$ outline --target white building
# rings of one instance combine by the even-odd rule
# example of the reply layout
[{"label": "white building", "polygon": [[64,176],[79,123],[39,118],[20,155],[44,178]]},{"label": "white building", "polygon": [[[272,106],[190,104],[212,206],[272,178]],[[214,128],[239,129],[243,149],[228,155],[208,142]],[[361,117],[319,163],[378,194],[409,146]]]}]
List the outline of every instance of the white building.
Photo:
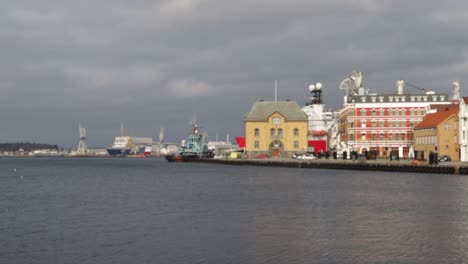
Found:
[{"label": "white building", "polygon": [[460,161],[464,162],[468,161],[468,123],[467,119],[468,115],[468,106],[467,108],[468,101],[468,97],[463,97],[460,101],[459,123],[459,134],[460,140],[459,138],[460,146]]}]

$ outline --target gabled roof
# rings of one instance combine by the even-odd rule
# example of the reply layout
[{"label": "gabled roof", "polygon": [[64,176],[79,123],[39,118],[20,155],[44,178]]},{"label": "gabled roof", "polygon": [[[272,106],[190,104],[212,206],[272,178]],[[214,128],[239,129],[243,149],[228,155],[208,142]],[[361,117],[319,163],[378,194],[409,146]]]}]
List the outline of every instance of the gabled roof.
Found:
[{"label": "gabled roof", "polygon": [[436,127],[441,123],[443,122],[453,115],[455,115],[458,117],[459,108],[449,108],[449,109],[445,111],[428,114],[425,116],[421,123],[418,124],[414,129],[432,128]]},{"label": "gabled roof", "polygon": [[259,101],[254,104],[249,112],[245,115],[245,121],[266,121],[273,113],[277,112],[284,116],[287,121],[307,121],[308,119],[307,115],[302,111],[297,103],[293,101],[281,101],[277,102],[269,101]]}]

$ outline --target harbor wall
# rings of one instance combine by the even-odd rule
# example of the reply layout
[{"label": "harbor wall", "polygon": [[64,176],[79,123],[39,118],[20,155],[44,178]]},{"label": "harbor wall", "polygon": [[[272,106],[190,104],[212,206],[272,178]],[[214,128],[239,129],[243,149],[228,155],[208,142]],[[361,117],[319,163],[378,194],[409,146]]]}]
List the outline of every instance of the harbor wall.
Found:
[{"label": "harbor wall", "polygon": [[243,165],[258,166],[279,167],[325,169],[350,170],[382,171],[419,173],[444,174],[451,174],[468,175],[468,166],[444,165],[419,165],[396,163],[374,163],[358,161],[354,162],[330,161],[309,161],[287,160],[283,160],[267,159],[263,160],[243,159],[194,159],[190,162],[198,162],[231,165]]}]

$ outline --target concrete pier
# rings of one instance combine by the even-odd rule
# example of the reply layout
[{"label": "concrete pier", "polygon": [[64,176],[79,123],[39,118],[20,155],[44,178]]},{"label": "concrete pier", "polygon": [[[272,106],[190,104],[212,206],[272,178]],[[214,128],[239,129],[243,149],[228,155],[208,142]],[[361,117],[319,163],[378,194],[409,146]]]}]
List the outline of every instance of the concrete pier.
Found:
[{"label": "concrete pier", "polygon": [[292,159],[278,159],[273,158],[269,159],[195,159],[190,162],[198,162],[219,164],[232,165],[268,166],[273,167],[309,168],[322,169],[356,170],[379,171],[405,172],[420,173],[454,174],[464,175],[468,175],[468,163],[466,166],[455,163],[444,163],[437,165],[418,164],[418,165],[411,164],[409,160],[403,161],[385,161],[381,160],[365,161],[358,160],[354,161],[348,160],[317,160],[303,161]]}]

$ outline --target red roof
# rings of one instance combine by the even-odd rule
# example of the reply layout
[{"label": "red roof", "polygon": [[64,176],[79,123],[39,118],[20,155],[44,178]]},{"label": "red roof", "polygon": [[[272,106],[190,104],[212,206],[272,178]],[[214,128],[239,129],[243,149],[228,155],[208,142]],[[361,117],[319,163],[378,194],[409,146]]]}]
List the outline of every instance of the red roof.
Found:
[{"label": "red roof", "polygon": [[327,135],[327,132],[324,130],[316,130],[312,131],[309,131],[309,135],[316,136],[323,136]]},{"label": "red roof", "polygon": [[457,108],[451,108],[445,111],[428,114],[425,116],[421,123],[420,123],[414,128],[416,129],[429,128],[433,128],[437,126],[451,116],[454,115],[458,116],[459,109]]}]

